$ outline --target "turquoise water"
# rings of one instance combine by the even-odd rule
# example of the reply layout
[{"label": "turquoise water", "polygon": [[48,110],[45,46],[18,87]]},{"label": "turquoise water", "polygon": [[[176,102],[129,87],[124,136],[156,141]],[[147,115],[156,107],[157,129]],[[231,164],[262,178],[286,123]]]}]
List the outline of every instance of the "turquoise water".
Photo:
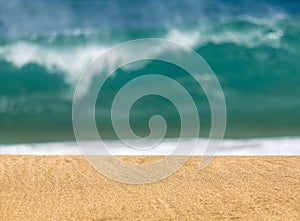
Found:
[{"label": "turquoise water", "polygon": [[[228,118],[226,136],[231,138],[289,136],[300,136],[300,37],[300,21],[296,10],[300,5],[296,3],[285,4],[277,1],[267,1],[261,4],[271,12],[265,13],[255,10],[261,6],[252,5],[247,9],[247,2],[241,1],[240,5],[229,3],[225,6],[216,0],[221,12],[212,10],[213,6],[202,3],[187,3],[186,9],[179,4],[172,4],[173,12],[169,11],[170,15],[163,13],[155,12],[160,19],[152,17],[143,18],[141,14],[129,11],[129,4],[125,3],[124,14],[117,15],[124,20],[111,19],[108,11],[105,20],[95,12],[96,19],[89,23],[88,12],[80,8],[83,3],[63,6],[61,10],[72,5],[72,10],[82,14],[82,18],[77,25],[73,17],[67,25],[55,22],[19,28],[8,26],[3,19],[0,28],[0,143],[10,143],[67,140],[73,140],[72,119],[72,102],[73,94],[81,73],[88,63],[109,48],[121,42],[140,38],[157,37],[175,41],[193,49],[203,57],[215,72],[223,88],[227,105]],[[153,114],[162,114],[166,119],[169,125],[167,136],[176,138],[180,130],[179,116],[175,108],[165,99],[155,96],[148,96],[136,103],[132,109],[131,120],[133,129],[140,135],[149,134],[148,121]],[[202,102],[197,105],[202,122],[202,136],[207,136],[210,126],[210,113],[205,95],[201,92],[194,93],[195,83],[179,68],[162,63],[151,61],[139,71],[130,72],[132,78],[142,75],[160,71],[170,76],[186,86],[194,98]],[[118,70],[114,77],[108,81],[104,94],[99,95],[97,106],[99,110],[109,110],[113,97],[121,86],[129,80],[128,71]],[[108,111],[100,111],[95,114],[104,138],[115,138]],[[197,15],[191,8],[196,5],[198,9],[209,8],[206,16]],[[236,7],[243,9],[237,16],[231,16]],[[179,15],[178,20],[172,22],[171,16]],[[140,11],[142,6],[137,5],[135,10]],[[185,12],[193,12],[188,16],[183,16]],[[8,21],[17,27],[19,23]],[[137,17],[131,19],[132,14]],[[221,14],[218,18],[215,14]]]}]

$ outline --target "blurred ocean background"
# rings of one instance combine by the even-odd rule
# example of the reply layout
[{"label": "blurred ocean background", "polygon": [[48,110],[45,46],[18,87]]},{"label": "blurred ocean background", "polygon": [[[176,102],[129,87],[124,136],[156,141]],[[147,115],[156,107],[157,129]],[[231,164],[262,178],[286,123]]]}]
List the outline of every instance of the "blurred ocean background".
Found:
[{"label": "blurred ocean background", "polygon": [[[224,91],[227,105],[227,127],[225,138],[244,140],[263,137],[267,143],[274,138],[272,145],[276,144],[276,137],[298,137],[300,133],[300,2],[275,0],[257,1],[223,1],[219,0],[207,1],[180,0],[166,1],[157,0],[145,1],[132,0],[118,1],[75,0],[53,1],[40,0],[36,1],[0,0],[0,144],[70,141],[74,140],[72,124],[72,100],[75,88],[83,69],[93,60],[107,49],[119,43],[140,38],[163,38],[177,42],[193,49],[205,59],[217,76]],[[166,118],[168,125],[167,137],[176,137],[180,128],[179,117],[173,106],[164,99],[148,96],[133,107],[131,118],[132,126],[140,136],[148,133],[148,119],[155,114],[161,114]],[[124,82],[124,70],[119,70],[115,77],[108,82],[105,93],[96,106],[102,110],[109,110],[113,97]],[[161,70],[165,73],[171,71],[173,78],[186,83],[185,75],[175,67],[162,64],[155,65],[154,60],[141,70],[135,72],[131,76],[137,76]],[[194,94],[204,101],[199,107],[199,115],[202,121],[200,137],[206,137],[210,128],[210,113],[205,96]],[[111,125],[108,111],[98,115],[103,138],[115,139],[115,135]],[[186,87],[193,91],[193,82]],[[295,140],[290,138],[294,146]]]}]

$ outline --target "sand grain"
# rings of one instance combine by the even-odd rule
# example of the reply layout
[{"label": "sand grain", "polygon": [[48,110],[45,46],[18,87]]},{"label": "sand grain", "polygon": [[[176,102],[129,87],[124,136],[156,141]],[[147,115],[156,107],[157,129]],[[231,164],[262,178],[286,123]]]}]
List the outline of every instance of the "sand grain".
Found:
[{"label": "sand grain", "polygon": [[[2,156],[0,158],[0,220],[162,220],[225,220],[300,220],[300,157],[216,157],[210,165],[202,171],[198,169],[199,157],[192,157],[185,166],[168,178],[159,182],[145,185],[135,185],[123,184],[109,179],[101,175],[88,164],[83,157],[59,156]],[[127,161],[140,163],[146,161],[141,157],[123,157]]]}]

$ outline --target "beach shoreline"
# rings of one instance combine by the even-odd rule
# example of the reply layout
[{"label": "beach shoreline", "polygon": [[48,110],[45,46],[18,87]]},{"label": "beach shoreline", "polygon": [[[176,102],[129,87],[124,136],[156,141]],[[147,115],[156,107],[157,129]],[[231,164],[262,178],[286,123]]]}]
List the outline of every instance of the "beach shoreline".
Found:
[{"label": "beach shoreline", "polygon": [[[300,220],[299,204],[300,180],[300,156],[216,156],[209,166],[202,170],[198,168],[200,157],[192,156],[187,163],[175,173],[169,177],[158,182],[142,185],[124,184],[110,179],[100,174],[81,156],[40,156],[18,155],[0,155],[0,180],[1,184],[0,193],[0,217],[4,220],[139,220],[222,220],[226,219],[245,220]],[[121,156],[122,160],[132,163],[140,163],[152,161],[156,156]]]},{"label": "beach shoreline", "polygon": [[[178,143],[178,138],[166,138],[154,148],[148,149],[147,151],[134,148],[130,148],[126,146],[119,140],[106,140],[101,145],[98,140],[89,140],[77,142],[73,141],[65,142],[23,143],[25,144],[0,144],[0,154],[7,155],[77,155],[83,155],[91,151],[99,154],[99,147],[107,148],[108,153],[112,155],[120,155],[135,156],[146,155],[150,156],[154,155],[156,156],[165,155],[163,156],[173,155]],[[223,139],[221,145],[216,153],[217,156],[296,156],[294,155],[300,156],[300,136],[296,137],[269,137],[245,139]],[[181,138],[180,140],[183,145],[191,149],[185,153],[189,155],[198,156],[203,156],[209,139],[207,138]],[[149,141],[144,142],[139,140],[124,140],[127,142],[133,142],[141,146],[149,146]],[[158,142],[158,140],[152,140],[152,142]],[[193,147],[194,143],[198,144]],[[85,149],[89,149],[89,151],[85,151]]]}]

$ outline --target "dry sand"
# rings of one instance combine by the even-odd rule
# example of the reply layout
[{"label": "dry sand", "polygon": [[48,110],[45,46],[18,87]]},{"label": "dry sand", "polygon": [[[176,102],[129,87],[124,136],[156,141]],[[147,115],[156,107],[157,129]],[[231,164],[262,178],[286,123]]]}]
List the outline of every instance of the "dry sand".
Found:
[{"label": "dry sand", "polygon": [[[222,220],[226,219],[241,220],[300,220],[300,157],[216,157],[210,165],[203,170],[198,170],[199,157],[192,157],[185,166],[168,178],[159,182],[143,185],[132,185],[119,183],[111,180],[101,175],[88,164],[83,157],[57,156],[2,156],[0,158],[0,220]],[[132,162],[141,162],[156,159],[149,157],[122,157]]]}]

